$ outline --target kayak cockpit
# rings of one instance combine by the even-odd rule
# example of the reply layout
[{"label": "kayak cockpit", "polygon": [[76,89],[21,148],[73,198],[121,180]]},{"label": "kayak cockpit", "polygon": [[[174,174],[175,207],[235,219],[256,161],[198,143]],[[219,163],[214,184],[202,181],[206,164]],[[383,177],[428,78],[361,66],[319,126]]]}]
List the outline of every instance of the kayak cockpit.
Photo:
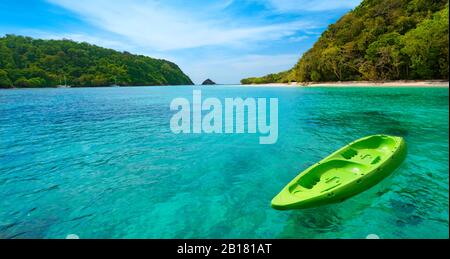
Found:
[{"label": "kayak cockpit", "polygon": [[303,177],[301,177],[295,182],[288,187],[291,194],[302,194],[307,191],[310,194],[317,194],[325,192],[352,181],[362,176],[368,169],[365,165],[351,161],[337,160],[332,160],[319,164],[308,171],[304,173]]},{"label": "kayak cockpit", "polygon": [[376,135],[356,142],[351,144],[340,152],[338,151],[332,158],[339,159],[343,159],[368,166],[372,168],[377,167],[380,163],[389,159],[398,148],[400,144],[401,139],[395,137],[379,135]]}]

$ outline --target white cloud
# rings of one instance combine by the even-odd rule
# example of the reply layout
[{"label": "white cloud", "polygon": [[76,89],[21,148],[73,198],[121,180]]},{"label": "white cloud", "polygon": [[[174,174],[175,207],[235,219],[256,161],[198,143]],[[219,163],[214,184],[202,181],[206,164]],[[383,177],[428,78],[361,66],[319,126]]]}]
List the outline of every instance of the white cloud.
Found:
[{"label": "white cloud", "polygon": [[99,35],[90,35],[84,32],[58,32],[46,31],[35,29],[13,29],[15,30],[7,29],[0,29],[0,35],[5,34],[26,35],[35,38],[53,40],[57,40],[68,39],[77,42],[85,42],[96,45],[102,47],[114,49],[120,51],[131,51],[134,49],[133,46],[122,40],[109,37],[103,37]]},{"label": "white cloud", "polygon": [[100,37],[93,36],[79,33],[64,33],[60,34],[56,33],[38,32],[35,34],[38,38],[45,39],[69,39],[78,42],[85,42],[96,45],[102,47],[109,48],[121,51],[129,50],[132,47],[123,42],[109,39],[108,38]]},{"label": "white cloud", "polygon": [[290,42],[301,42],[308,39],[310,37],[306,35],[303,35],[299,36],[289,37],[287,40]]},{"label": "white cloud", "polygon": [[[50,2],[72,11],[90,23],[101,29],[124,37],[132,43],[137,45],[154,48],[160,51],[208,46],[235,45],[257,41],[275,40],[293,35],[300,31],[315,28],[311,22],[302,21],[279,23],[268,25],[234,26],[228,20],[217,18],[213,20],[206,18],[200,14],[209,10],[199,10],[200,13],[187,12],[178,7],[164,5],[162,1],[147,1],[141,0],[125,1],[89,0],[47,0]],[[229,5],[232,2],[224,2]]]},{"label": "white cloud", "polygon": [[[338,10],[343,13],[359,4],[360,0],[324,0],[320,1],[294,0],[259,0],[254,8],[261,8],[261,3],[266,6],[251,16],[239,12],[244,12],[248,6],[236,12],[237,0],[197,1],[167,0],[130,0],[126,1],[110,0],[45,0],[51,3],[70,11],[97,29],[97,33],[91,33],[81,30],[74,32],[33,34],[38,37],[55,39],[68,38],[78,41],[84,41],[101,46],[173,61],[198,84],[209,77],[219,83],[237,83],[243,78],[264,75],[286,70],[292,68],[309,42],[320,35],[330,17],[334,15],[330,10]],[[283,53],[287,51],[278,48],[291,44],[289,52],[294,52],[296,48],[299,53],[285,54],[272,54],[250,55],[246,53]],[[321,19],[317,19],[317,14],[321,14]],[[311,11],[315,14],[307,16]],[[299,19],[297,14],[302,14]],[[313,21],[310,17],[316,17]],[[256,0],[245,0],[251,2]]]},{"label": "white cloud", "polygon": [[355,7],[360,4],[362,0],[322,0],[318,1],[306,0],[267,0],[271,6],[273,6],[277,10],[281,12],[288,12],[311,11],[325,11],[343,9],[351,9]]},{"label": "white cloud", "polygon": [[234,0],[224,0],[222,1],[216,5],[216,7],[223,10],[224,9],[225,9],[230,6],[234,3]]}]

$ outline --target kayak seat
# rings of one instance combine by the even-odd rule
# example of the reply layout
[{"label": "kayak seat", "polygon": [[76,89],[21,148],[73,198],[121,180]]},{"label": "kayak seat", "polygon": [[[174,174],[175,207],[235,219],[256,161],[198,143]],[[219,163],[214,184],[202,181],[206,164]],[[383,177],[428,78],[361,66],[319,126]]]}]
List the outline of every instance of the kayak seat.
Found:
[{"label": "kayak seat", "polygon": [[363,172],[366,167],[365,165],[356,162],[343,160],[331,160],[313,168],[302,177],[298,181],[296,184],[291,185],[289,189],[291,193],[296,193],[301,192],[302,189],[306,191],[307,190],[316,189],[319,191],[324,191],[332,189],[344,183],[352,180],[360,176],[360,172]]},{"label": "kayak seat", "polygon": [[350,159],[345,159],[348,161],[365,165],[371,167],[378,164],[387,158],[390,154],[390,152],[380,148],[381,149],[360,149],[357,151],[359,155],[354,156]]},{"label": "kayak seat", "polygon": [[372,149],[370,150],[378,149],[382,148],[386,146],[389,147],[393,147],[391,146],[395,145],[395,141],[390,138],[386,136],[373,136],[357,143],[353,144],[352,147],[358,149],[362,148],[365,149]]}]

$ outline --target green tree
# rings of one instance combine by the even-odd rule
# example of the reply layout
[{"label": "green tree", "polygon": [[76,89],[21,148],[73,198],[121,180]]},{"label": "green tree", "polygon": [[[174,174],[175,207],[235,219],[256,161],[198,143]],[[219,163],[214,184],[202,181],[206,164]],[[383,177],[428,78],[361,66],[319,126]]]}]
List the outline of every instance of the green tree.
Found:
[{"label": "green tree", "polygon": [[360,5],[329,26],[312,48],[305,52],[292,70],[288,73],[284,73],[282,78],[264,76],[262,80],[255,78],[247,79],[242,82],[285,82],[289,76],[299,82],[315,81],[358,80],[413,79],[448,79],[448,46],[449,42],[448,19],[448,0],[364,0]]},{"label": "green tree", "polygon": [[1,69],[0,70],[0,88],[8,88],[12,87],[12,83],[8,76],[7,72]]},{"label": "green tree", "polygon": [[370,44],[366,52],[366,59],[375,69],[377,75],[376,79],[386,80],[384,79],[399,79],[401,76],[401,66],[403,65],[402,58],[400,51],[401,47],[401,35],[395,32],[385,34],[376,41]]},{"label": "green tree", "polygon": [[410,61],[410,67],[413,73],[414,78],[448,78],[448,44],[449,46],[448,8],[446,8],[437,13],[431,18],[425,20],[418,25],[417,28],[406,33],[402,41],[404,45],[402,52],[408,56]]}]

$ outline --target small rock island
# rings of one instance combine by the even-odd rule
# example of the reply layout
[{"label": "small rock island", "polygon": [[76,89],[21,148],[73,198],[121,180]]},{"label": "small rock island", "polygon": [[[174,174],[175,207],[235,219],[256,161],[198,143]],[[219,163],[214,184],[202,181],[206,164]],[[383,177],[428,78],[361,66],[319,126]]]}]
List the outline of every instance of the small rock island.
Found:
[{"label": "small rock island", "polygon": [[205,80],[202,84],[203,85],[216,85],[216,83],[210,79]]}]

